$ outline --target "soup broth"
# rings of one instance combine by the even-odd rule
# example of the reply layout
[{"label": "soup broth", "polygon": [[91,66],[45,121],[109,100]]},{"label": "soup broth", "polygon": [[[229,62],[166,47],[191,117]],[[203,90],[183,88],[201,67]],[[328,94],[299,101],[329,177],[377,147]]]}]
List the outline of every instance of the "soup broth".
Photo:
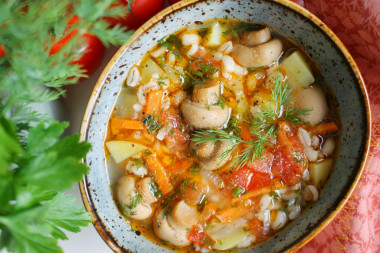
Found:
[{"label": "soup broth", "polygon": [[105,144],[109,160],[122,170],[113,186],[115,202],[123,215],[140,234],[161,245],[187,251],[218,250],[252,247],[268,239],[296,218],[310,205],[319,199],[322,188],[332,169],[336,155],[340,129],[340,124],[332,94],[328,92],[318,68],[304,51],[290,39],[284,37],[266,25],[226,19],[217,19],[193,24],[163,38],[137,63],[131,68],[108,126],[109,133]]}]

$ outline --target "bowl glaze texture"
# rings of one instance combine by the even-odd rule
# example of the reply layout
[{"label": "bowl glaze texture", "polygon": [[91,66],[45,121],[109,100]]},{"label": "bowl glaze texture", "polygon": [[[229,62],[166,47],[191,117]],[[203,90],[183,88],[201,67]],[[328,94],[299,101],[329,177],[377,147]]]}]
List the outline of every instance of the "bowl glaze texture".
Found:
[{"label": "bowl glaze texture", "polygon": [[113,200],[111,185],[117,176],[108,172],[104,143],[107,132],[107,125],[129,69],[150,49],[163,37],[196,21],[202,21],[214,18],[235,18],[268,24],[285,36],[289,37],[302,47],[320,67],[323,75],[336,97],[342,124],[340,151],[334,170],[327,183],[319,200],[284,230],[271,239],[254,248],[236,250],[240,252],[281,252],[287,250],[293,251],[305,244],[326,226],[342,208],[355,187],[363,169],[369,146],[371,120],[367,93],[359,71],[354,61],[343,45],[330,29],[308,11],[289,1],[283,0],[184,0],[164,10],[135,32],[128,42],[122,46],[106,67],[95,86],[86,110],[81,130],[82,139],[92,143],[92,149],[87,155],[84,161],[91,169],[81,184],[82,196],[87,210],[91,212],[97,230],[102,237],[115,252],[129,251],[138,252],[166,252],[170,250],[157,245],[143,236],[132,231],[130,226],[120,214]]}]

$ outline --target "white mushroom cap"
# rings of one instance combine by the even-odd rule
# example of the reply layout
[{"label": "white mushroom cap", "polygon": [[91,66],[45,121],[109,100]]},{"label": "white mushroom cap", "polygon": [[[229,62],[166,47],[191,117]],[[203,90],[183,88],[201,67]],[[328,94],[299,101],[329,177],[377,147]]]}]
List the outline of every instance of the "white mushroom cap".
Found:
[{"label": "white mushroom cap", "polygon": [[191,143],[191,149],[195,150],[197,156],[204,159],[210,157],[212,154],[214,150],[215,146],[215,144],[211,142],[199,144],[194,144],[192,141]]},{"label": "white mushroom cap", "polygon": [[208,105],[216,104],[218,101],[220,94],[220,84],[214,82],[210,82],[208,83],[204,83],[195,85],[193,90],[192,99],[193,102]]},{"label": "white mushroom cap", "polygon": [[202,169],[209,170],[214,170],[219,168],[226,164],[229,160],[232,152],[228,152],[228,155],[223,158],[222,155],[233,146],[233,143],[229,141],[217,141],[214,146],[214,149],[212,153],[208,158],[201,160],[199,164]]},{"label": "white mushroom cap", "polygon": [[257,67],[266,66],[276,61],[281,54],[283,49],[282,42],[278,39],[273,39],[267,42],[253,47],[249,47],[239,44],[235,46],[232,52],[235,59],[239,64],[245,67]]},{"label": "white mushroom cap", "polygon": [[266,27],[265,28],[258,30],[253,31],[249,31],[243,32],[242,37],[242,41],[243,41],[245,45],[250,47],[264,43],[270,40],[271,38],[270,28]]},{"label": "white mushroom cap", "polygon": [[151,177],[147,177],[140,180],[137,185],[137,190],[140,194],[142,197],[142,201],[148,204],[151,204],[157,201],[157,199],[152,191],[151,186],[153,180]]},{"label": "white mushroom cap", "polygon": [[230,115],[230,109],[226,105],[223,109],[219,106],[212,105],[207,107],[205,104],[195,103],[189,100],[185,100],[181,107],[182,114],[186,122],[193,126],[195,128],[200,129],[215,128],[219,128],[223,126],[228,120]]},{"label": "white mushroom cap", "polygon": [[165,240],[173,244],[173,245],[182,247],[187,246],[191,244],[187,237],[189,232],[185,229],[187,228],[179,229],[177,228],[175,229],[169,224],[167,218],[164,214],[163,210],[159,211],[161,212],[156,212],[156,213],[153,220],[153,226],[155,233],[160,239]]},{"label": "white mushroom cap", "polygon": [[120,179],[117,185],[117,196],[119,203],[121,207],[132,219],[139,220],[144,220],[150,217],[152,213],[152,208],[141,200],[133,209],[125,208],[127,206],[131,206],[135,197],[136,199],[137,193],[135,190],[135,179],[130,176],[125,176]]},{"label": "white mushroom cap", "polygon": [[198,218],[200,214],[195,206],[189,205],[183,200],[180,200],[175,206],[171,214],[168,218],[169,221],[171,225],[182,228],[189,228],[196,224],[198,220]]},{"label": "white mushroom cap", "polygon": [[312,125],[315,125],[319,123],[326,117],[328,112],[328,108],[324,92],[317,86],[312,86],[305,89],[300,89],[299,93],[295,97],[295,101],[301,109],[305,109],[312,110],[306,115],[301,116],[304,121],[308,122]]}]

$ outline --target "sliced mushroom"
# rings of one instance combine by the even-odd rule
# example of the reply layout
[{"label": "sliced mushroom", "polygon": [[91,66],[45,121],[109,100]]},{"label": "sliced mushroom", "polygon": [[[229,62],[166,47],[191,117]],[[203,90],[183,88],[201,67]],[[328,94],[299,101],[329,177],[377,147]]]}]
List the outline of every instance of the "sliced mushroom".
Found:
[{"label": "sliced mushroom", "polygon": [[209,186],[203,182],[200,178],[194,177],[195,178],[191,178],[191,180],[186,186],[184,190],[187,193],[183,195],[183,199],[186,203],[190,205],[195,206],[201,203],[205,198],[205,197],[209,190]]},{"label": "sliced mushroom", "polygon": [[310,123],[311,125],[315,125],[321,122],[326,116],[328,112],[328,108],[325,96],[322,90],[315,86],[311,86],[305,89],[300,89],[299,93],[295,97],[295,101],[301,109],[306,109],[310,110],[308,114],[302,116],[303,120]]},{"label": "sliced mushroom", "polygon": [[200,214],[198,211],[196,206],[189,205],[183,200],[181,200],[175,205],[171,214],[168,218],[169,224],[170,224],[174,227],[179,228],[189,228],[196,224],[198,220],[198,218]]},{"label": "sliced mushroom", "polygon": [[245,67],[259,67],[268,65],[277,60],[280,55],[281,55],[283,46],[282,47],[282,42],[278,39],[273,39],[269,41],[252,47],[248,47],[240,44],[238,44],[233,48],[232,54],[236,61],[241,65]]},{"label": "sliced mushroom", "polygon": [[151,177],[147,177],[142,179],[137,183],[137,188],[138,194],[139,192],[142,197],[142,201],[148,204],[151,204],[157,201],[157,199],[152,191],[151,186],[153,182],[153,180]]},{"label": "sliced mushroom", "polygon": [[221,127],[228,121],[230,114],[230,110],[227,106],[223,108],[219,106],[206,106],[205,104],[195,103],[189,100],[185,100],[181,107],[182,114],[187,123],[198,129],[217,128]]},{"label": "sliced mushroom", "polygon": [[173,244],[173,245],[182,247],[187,246],[191,244],[187,237],[189,232],[185,229],[187,228],[180,229],[174,228],[170,225],[169,225],[167,217],[164,213],[162,209],[160,212],[156,212],[156,214],[153,220],[153,227],[156,234],[160,239],[167,241]]},{"label": "sliced mushroom", "polygon": [[152,213],[152,208],[147,204],[140,200],[136,202],[136,198],[138,198],[137,193],[135,190],[135,179],[129,176],[125,176],[118,182],[117,189],[117,196],[120,206],[123,210],[125,212],[133,219],[138,220],[144,220],[150,217]]},{"label": "sliced mushroom", "polygon": [[191,144],[190,148],[196,152],[197,156],[201,158],[205,158],[210,157],[214,150],[215,144],[210,142],[206,143],[198,144],[194,144],[192,141]]},{"label": "sliced mushroom", "polygon": [[[217,169],[221,167],[227,163],[231,155],[231,151],[230,153],[229,151],[227,156],[223,157],[223,153],[232,148],[233,144],[232,142],[228,141],[217,141],[213,146],[213,150],[208,157],[200,157],[201,159],[200,164],[199,162],[200,167],[206,170],[213,170]],[[195,150],[198,155],[198,151],[196,148]]]},{"label": "sliced mushroom", "polygon": [[242,41],[243,41],[245,45],[250,47],[264,43],[270,40],[271,38],[270,28],[266,27],[265,28],[258,30],[253,31],[249,31],[243,32],[242,37]]},{"label": "sliced mushroom", "polygon": [[208,83],[198,84],[194,86],[193,92],[192,99],[193,102],[207,105],[212,105],[217,103],[220,95],[220,84],[214,82],[210,82]]}]

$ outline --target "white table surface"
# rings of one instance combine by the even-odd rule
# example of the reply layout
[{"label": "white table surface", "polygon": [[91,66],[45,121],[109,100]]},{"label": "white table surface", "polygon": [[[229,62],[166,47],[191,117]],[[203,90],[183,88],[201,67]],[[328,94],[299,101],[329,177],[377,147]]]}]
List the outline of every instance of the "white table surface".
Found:
[{"label": "white table surface", "polygon": [[[81,122],[92,90],[99,76],[106,65],[118,48],[114,47],[106,49],[106,54],[101,65],[96,72],[89,78],[78,84],[68,86],[66,96],[61,100],[64,107],[64,116],[70,123],[70,133],[79,133]],[[69,240],[61,241],[59,243],[65,253],[108,253],[113,252],[103,240],[91,223],[89,226],[82,228],[81,232],[77,233],[65,232]],[[73,189],[66,191],[77,198],[77,203],[83,205],[83,204],[78,184],[75,184]]]}]

